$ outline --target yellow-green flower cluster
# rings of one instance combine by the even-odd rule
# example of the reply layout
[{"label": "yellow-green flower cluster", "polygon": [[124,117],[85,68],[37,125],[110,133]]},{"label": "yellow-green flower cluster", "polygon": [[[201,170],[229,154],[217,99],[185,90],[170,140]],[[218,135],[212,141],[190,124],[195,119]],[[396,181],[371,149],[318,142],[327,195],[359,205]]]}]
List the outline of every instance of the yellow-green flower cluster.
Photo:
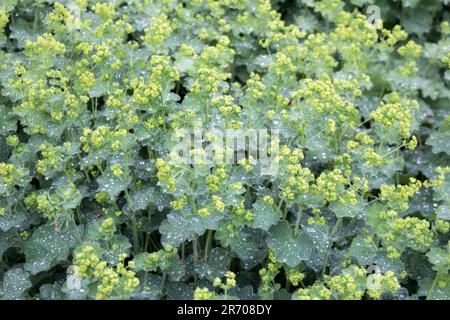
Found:
[{"label": "yellow-green flower cluster", "polygon": [[290,57],[287,56],[283,53],[280,52],[276,55],[274,63],[269,66],[269,72],[275,73],[274,74],[278,77],[282,77],[289,76],[295,74],[295,73],[297,69],[295,65],[293,63]]},{"label": "yellow-green flower cluster", "polygon": [[58,146],[53,146],[46,143],[42,143],[39,147],[43,158],[37,162],[36,169],[38,173],[45,175],[49,170],[53,170],[61,167],[62,163],[64,159],[64,154],[63,156],[64,149]]},{"label": "yellow-green flower cluster", "polygon": [[9,20],[9,18],[7,12],[4,10],[0,10],[0,30],[3,32],[4,27],[8,24]]},{"label": "yellow-green flower cluster", "polygon": [[211,99],[211,106],[217,108],[223,117],[227,120],[230,115],[239,115],[241,112],[241,107],[234,102],[234,98],[232,96],[228,95],[219,95],[221,96],[216,96]]},{"label": "yellow-green flower cluster", "polygon": [[107,218],[101,222],[100,226],[99,231],[105,238],[110,239],[114,234],[116,230],[116,227],[114,219],[110,217],[111,218]]},{"label": "yellow-green flower cluster", "polygon": [[127,295],[131,294],[139,284],[139,280],[133,271],[127,269],[124,265],[123,261],[127,255],[121,253],[120,258],[121,261],[115,268],[110,266],[104,261],[101,260],[94,248],[90,245],[85,245],[74,255],[74,265],[78,267],[77,271],[80,277],[88,279],[96,282],[96,294],[95,298],[99,300],[121,297],[122,292]]},{"label": "yellow-green flower cluster", "polygon": [[331,202],[336,201],[346,185],[349,184],[349,180],[343,175],[341,170],[337,169],[327,173],[323,173],[318,177],[317,182],[317,190],[322,193],[326,201]]},{"label": "yellow-green flower cluster", "polygon": [[430,228],[430,223],[424,219],[420,219],[416,217],[405,217],[407,218],[398,219],[394,222],[392,231],[393,241],[397,243],[397,242],[404,243],[408,246],[413,248],[417,250],[424,250],[430,247],[433,241],[433,232]]},{"label": "yellow-green flower cluster", "polygon": [[197,287],[194,292],[194,295],[193,299],[196,300],[214,300],[216,296],[216,294],[208,289],[209,288],[202,287],[204,288]]},{"label": "yellow-green flower cluster", "polygon": [[114,3],[96,3],[92,8],[93,10],[99,17],[102,21],[112,20],[115,14],[115,7]]},{"label": "yellow-green flower cluster", "polygon": [[422,46],[417,44],[413,41],[407,41],[409,42],[405,45],[398,48],[398,52],[400,56],[410,59],[416,59],[420,57],[422,53]]},{"label": "yellow-green flower cluster", "polygon": [[205,183],[207,188],[209,192],[213,193],[217,193],[219,191],[221,184],[221,182],[226,181],[224,180],[228,178],[228,175],[226,171],[224,166],[219,166],[213,173],[205,178]]},{"label": "yellow-green flower cluster", "polygon": [[123,170],[121,165],[117,163],[111,166],[111,170],[114,176],[119,177],[121,177],[123,174]]},{"label": "yellow-green flower cluster", "polygon": [[297,271],[293,271],[289,273],[288,274],[288,279],[294,286],[298,286],[300,282],[304,279],[305,275],[304,273]]},{"label": "yellow-green flower cluster", "polygon": [[364,268],[352,265],[341,272],[343,273],[331,277],[326,275],[324,277],[324,283],[318,282],[307,288],[300,288],[294,295],[295,298],[301,300],[361,300],[367,292],[368,297],[375,299],[379,299],[381,295],[388,292],[395,293],[400,287],[397,277],[392,271],[387,271],[385,275],[378,273],[366,276],[366,271]]},{"label": "yellow-green flower cluster", "polygon": [[236,276],[234,272],[228,271],[226,274],[226,279],[224,284],[221,279],[218,277],[214,279],[213,284],[214,287],[218,287],[223,290],[224,290],[225,296],[227,296],[227,291],[231,288],[235,287],[236,285],[236,279],[235,281]]},{"label": "yellow-green flower cluster", "polygon": [[295,98],[305,97],[305,103],[312,106],[315,111],[320,115],[327,114],[332,115],[335,119],[346,123],[346,126],[353,128],[360,119],[359,112],[358,110],[349,99],[343,99],[339,93],[340,92],[353,92],[354,95],[359,95],[358,82],[354,80],[320,80],[304,79],[304,87],[293,93],[291,97]]},{"label": "yellow-green flower cluster", "polygon": [[380,188],[380,200],[386,202],[392,209],[397,210],[408,210],[408,202],[409,198],[413,197],[416,192],[422,187],[422,183],[414,178],[410,178],[410,183],[406,185],[382,185]]},{"label": "yellow-green flower cluster", "polygon": [[396,25],[392,30],[384,29],[382,29],[382,32],[385,37],[385,41],[383,41],[383,44],[390,47],[393,47],[397,42],[406,40],[408,36],[407,32],[403,31],[400,25]]},{"label": "yellow-green flower cluster", "polygon": [[168,190],[172,192],[176,190],[176,182],[175,178],[171,176],[172,170],[171,166],[162,159],[158,158],[156,162],[157,174],[159,181],[167,185]]},{"label": "yellow-green flower cluster", "polygon": [[150,253],[143,253],[136,257],[129,266],[137,271],[141,270],[148,271],[156,271],[159,267],[164,273],[170,268],[173,263],[173,259],[177,256],[177,249],[170,244],[165,244],[163,248],[158,251]]},{"label": "yellow-green flower cluster", "polygon": [[211,215],[211,213],[208,208],[199,208],[201,209],[197,210],[197,214],[202,217],[206,217],[210,215]]},{"label": "yellow-green flower cluster", "polygon": [[[399,103],[382,103],[381,106],[371,113],[376,125],[379,125],[387,129],[394,128],[394,130],[397,130],[401,137],[406,138],[410,136],[411,125],[414,120],[412,113],[411,114],[412,109],[408,108],[403,105]],[[417,103],[412,105],[416,108],[418,107]]]},{"label": "yellow-green flower cluster", "polygon": [[48,33],[44,33],[42,36],[38,36],[35,42],[30,41],[32,40],[27,40],[25,47],[26,48],[25,52],[28,56],[33,57],[36,55],[47,55],[50,51],[52,56],[55,55],[64,55],[66,51],[66,46],[62,43],[57,41],[52,34]]},{"label": "yellow-green flower cluster", "polygon": [[230,73],[224,73],[217,70],[217,68],[210,67],[204,66],[206,67],[199,67],[196,71],[195,79],[190,90],[194,93],[205,93],[210,94],[219,92],[219,88],[220,82],[226,81],[230,77]]},{"label": "yellow-green flower cluster", "polygon": [[438,219],[437,218],[435,225],[435,229],[440,232],[446,234],[444,233],[448,233],[450,230],[450,222],[444,220]]},{"label": "yellow-green flower cluster", "polygon": [[253,211],[247,210],[245,208],[245,204],[243,203],[238,204],[240,205],[234,206],[230,209],[232,213],[235,217],[243,219],[243,220],[245,223],[249,223],[253,221],[254,215],[252,212]]},{"label": "yellow-green flower cluster", "polygon": [[297,299],[298,300],[330,300],[332,296],[332,294],[331,290],[326,287],[323,283],[317,282],[311,286],[307,288],[302,288],[297,291],[294,295],[293,298]]},{"label": "yellow-green flower cluster", "polygon": [[302,65],[302,69],[304,68],[306,74],[310,75],[314,74],[317,70],[321,70],[324,74],[329,72],[338,65],[338,62],[334,59],[333,54],[337,49],[334,43],[330,39],[328,35],[324,33],[314,33],[308,35],[304,41],[302,46],[298,48],[297,56]]},{"label": "yellow-green flower cluster", "polygon": [[174,209],[179,210],[183,209],[187,204],[187,199],[186,195],[180,195],[178,198],[178,199],[172,201],[171,204]]},{"label": "yellow-green flower cluster", "polygon": [[102,146],[106,144],[107,140],[107,136],[108,136],[110,132],[110,128],[106,126],[101,126],[93,130],[86,128],[83,131],[83,135],[84,136],[80,137],[80,141],[83,145],[83,151],[85,152],[89,152],[92,148],[96,149],[100,149]]},{"label": "yellow-green flower cluster", "polygon": [[97,64],[107,60],[111,55],[111,52],[109,46],[105,44],[101,44],[97,46],[95,54],[92,55],[92,60]]},{"label": "yellow-green flower cluster", "polygon": [[254,100],[258,100],[263,96],[264,92],[266,89],[265,85],[261,82],[261,79],[259,74],[253,72],[250,75],[250,77],[247,81],[246,85],[247,85],[246,93],[252,96]]},{"label": "yellow-green flower cluster", "polygon": [[311,189],[312,190],[315,186],[310,186],[310,182],[314,181],[314,177],[312,173],[309,168],[304,168],[299,164],[295,165],[290,165],[288,168],[288,172],[293,176],[288,176],[286,181],[286,185],[283,185],[281,194],[282,198],[287,200],[292,201],[298,196],[307,192]]},{"label": "yellow-green flower cluster", "polygon": [[450,167],[443,167],[439,166],[437,167],[436,167],[435,171],[438,175],[436,178],[428,181],[425,181],[424,184],[425,187],[432,187],[436,189],[442,189],[444,186],[444,182],[447,180],[446,175],[450,173]]},{"label": "yellow-green flower cluster", "polygon": [[[386,159],[373,148],[369,147],[368,147],[364,149],[363,155],[365,162],[364,161],[365,166],[369,168],[374,167],[380,167],[391,162],[387,159]],[[347,145],[348,149],[349,145]]]},{"label": "yellow-green flower cluster", "polygon": [[212,199],[213,205],[218,212],[223,213],[225,209],[225,205],[221,197],[214,195],[213,194]]},{"label": "yellow-green flower cluster", "polygon": [[83,134],[79,139],[82,144],[82,150],[87,153],[93,151],[98,150],[104,147],[109,146],[113,152],[117,152],[121,150],[123,145],[121,141],[126,138],[128,134],[127,130],[119,128],[116,130],[112,130],[106,126],[100,126],[94,130],[87,128],[83,128]]},{"label": "yellow-green flower cluster", "polygon": [[143,42],[148,45],[153,46],[159,46],[170,36],[174,29],[173,24],[169,21],[168,17],[165,13],[161,13],[161,14],[152,18],[150,27],[144,29],[145,34],[142,38]]},{"label": "yellow-green flower cluster", "polygon": [[365,272],[364,268],[352,266],[349,273],[344,271],[343,274],[330,277],[325,275],[324,279],[327,284],[332,292],[336,295],[338,299],[347,300],[359,300],[363,297],[365,289]]},{"label": "yellow-green flower cluster", "polygon": [[[19,167],[9,163],[0,162],[0,185],[4,185],[8,188],[12,188],[15,184],[19,183],[21,179],[23,179],[26,175],[26,174],[25,170]],[[0,192],[3,191],[3,188],[0,188]]]},{"label": "yellow-green flower cluster", "polygon": [[308,218],[307,223],[311,225],[315,224],[320,225],[324,225],[326,221],[326,219],[325,217],[320,215],[320,209],[316,208],[311,211],[311,212],[313,216]]},{"label": "yellow-green flower cluster", "polygon": [[396,276],[392,271],[389,270],[384,274],[377,273],[369,275],[367,280],[369,285],[367,285],[367,294],[370,298],[375,299],[380,299],[383,293],[389,292],[394,294],[401,287]]},{"label": "yellow-green flower cluster", "polygon": [[377,29],[367,22],[367,17],[361,13],[357,12],[350,13],[345,11],[340,11],[336,17],[336,27],[330,35],[330,39],[339,47],[339,51],[346,63],[353,65],[361,71],[367,69],[369,60],[367,58],[368,53],[376,44],[378,40]]},{"label": "yellow-green flower cluster", "polygon": [[276,260],[275,253],[271,250],[269,252],[267,266],[259,270],[259,274],[261,278],[261,282],[259,288],[259,292],[263,295],[267,295],[278,288],[275,283],[275,277],[279,274],[282,264]]}]

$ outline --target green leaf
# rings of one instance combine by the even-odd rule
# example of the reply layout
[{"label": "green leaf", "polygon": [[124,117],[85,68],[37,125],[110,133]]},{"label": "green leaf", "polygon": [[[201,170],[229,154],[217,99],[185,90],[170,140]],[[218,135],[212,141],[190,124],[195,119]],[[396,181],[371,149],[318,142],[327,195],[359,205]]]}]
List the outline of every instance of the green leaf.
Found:
[{"label": "green leaf", "polygon": [[362,214],[365,206],[365,201],[364,201],[359,198],[357,198],[357,203],[352,205],[349,201],[344,204],[340,203],[339,201],[333,202],[329,205],[330,210],[333,211],[338,218],[349,217],[353,218],[354,217],[359,216],[357,215]]},{"label": "green leaf", "polygon": [[419,287],[418,296],[426,297],[431,300],[450,300],[450,275],[440,274],[441,280],[445,285],[441,287],[435,283],[433,287],[434,280],[431,278],[424,278],[419,280]]},{"label": "green leaf", "polygon": [[0,230],[4,231],[5,232],[13,228],[18,228],[18,229],[22,228],[25,224],[27,219],[26,214],[23,212],[19,211],[10,216],[0,217]]},{"label": "green leaf", "polygon": [[403,5],[405,8],[408,7],[412,8],[416,7],[416,5],[421,1],[419,0],[402,0]]},{"label": "green leaf", "polygon": [[226,272],[229,271],[229,267],[231,262],[231,258],[229,255],[228,250],[218,247],[220,248],[213,248],[209,254],[207,262],[201,260],[197,268],[198,273],[201,278],[205,278],[212,281],[217,277],[221,278],[225,276]]},{"label": "green leaf", "polygon": [[9,248],[19,246],[20,244],[20,240],[17,235],[17,232],[14,230],[10,230],[6,232],[4,232],[0,231],[0,262],[2,259],[3,255]]},{"label": "green leaf", "polygon": [[113,237],[109,242],[109,246],[107,246],[111,249],[105,251],[104,254],[105,260],[111,265],[117,265],[120,261],[118,257],[119,255],[124,253],[128,255],[130,251],[131,247],[131,244],[127,237],[126,237],[122,235],[117,235],[117,234],[113,236]]},{"label": "green leaf", "polygon": [[99,186],[99,192],[107,192],[110,198],[115,199],[119,193],[125,190],[132,181],[131,177],[127,174],[125,172],[122,176],[118,177],[113,174],[109,168],[108,170],[97,179]]},{"label": "green leaf", "polygon": [[389,227],[387,224],[385,219],[380,218],[379,213],[384,210],[386,210],[384,206],[380,204],[374,204],[366,208],[366,223],[374,230],[375,234],[380,235],[384,235],[388,230],[389,232]]},{"label": "green leaf", "polygon": [[357,235],[352,241],[351,245],[349,249],[349,255],[353,257],[357,260],[360,265],[371,265],[374,261],[376,254],[377,249],[373,243],[367,243],[364,241],[366,237],[361,235]]},{"label": "green leaf", "polygon": [[3,0],[3,8],[8,12],[12,11],[17,4],[18,2],[18,0]]},{"label": "green leaf", "polygon": [[160,230],[162,237],[161,242],[164,244],[171,244],[178,247],[184,240],[192,239],[196,235],[203,235],[206,230],[216,230],[219,222],[223,217],[220,213],[213,213],[205,218],[191,213],[189,209],[182,212],[178,211],[174,211],[168,215],[166,220],[161,223]]},{"label": "green leaf", "polygon": [[426,255],[431,263],[434,265],[433,269],[438,272],[443,273],[447,273],[450,269],[450,254],[447,250],[440,248],[433,247],[430,250]]},{"label": "green leaf", "polygon": [[254,217],[252,226],[255,228],[259,228],[265,231],[269,230],[270,226],[277,224],[282,215],[280,210],[276,207],[267,203],[263,199],[258,199],[253,205],[253,210]]},{"label": "green leaf", "polygon": [[307,261],[311,259],[314,253],[314,245],[309,235],[305,233],[301,232],[295,237],[288,223],[283,221],[272,227],[269,231],[269,236],[267,241],[268,245],[275,253],[277,260],[290,266],[291,267],[295,267],[302,261]]},{"label": "green leaf", "polygon": [[32,28],[29,23],[25,20],[21,18],[18,18],[11,26],[11,33],[10,37],[17,40],[18,46],[20,48],[24,48],[27,40],[35,40],[37,36],[37,34],[33,32]]},{"label": "green leaf", "polygon": [[4,274],[3,281],[3,299],[12,300],[23,299],[26,291],[33,286],[30,280],[30,274],[26,271],[21,268],[14,268],[9,270]]},{"label": "green leaf", "polygon": [[11,109],[6,107],[2,105],[0,105],[0,135],[5,135],[17,129],[17,120]]},{"label": "green leaf", "polygon": [[25,243],[24,249],[26,260],[25,269],[34,275],[40,272],[48,270],[62,261],[66,260],[70,252],[70,249],[76,244],[75,237],[69,229],[61,232],[56,232],[50,223],[42,226],[35,230],[29,239]]},{"label": "green leaf", "polygon": [[64,294],[61,290],[61,285],[57,283],[53,284],[45,284],[40,287],[39,290],[40,299],[47,300],[63,300],[64,296]]},{"label": "green leaf", "polygon": [[148,272],[157,270],[157,264],[151,264],[149,260],[149,253],[146,252],[140,253],[132,259],[135,264],[135,268],[134,269],[138,271],[144,271]]},{"label": "green leaf", "polygon": [[437,153],[444,152],[450,155],[450,131],[446,131],[442,132],[433,132],[429,137],[426,142],[426,144],[432,146],[432,149],[433,153]]},{"label": "green leaf", "polygon": [[401,19],[401,23],[405,30],[409,33],[414,33],[418,35],[422,35],[430,30],[433,20],[433,14],[428,11],[427,9],[422,6],[417,6],[413,9],[404,9],[403,14],[403,18]]},{"label": "green leaf", "polygon": [[235,240],[231,245],[232,250],[235,252],[240,259],[245,269],[250,268],[259,263],[263,259],[267,256],[267,248],[262,231],[245,227],[238,234]]},{"label": "green leaf", "polygon": [[436,210],[436,218],[439,219],[446,220],[450,220],[450,206],[446,204],[442,204],[444,205],[440,205]]},{"label": "green leaf", "polygon": [[163,196],[162,195],[152,187],[149,187],[144,189],[131,192],[130,193],[130,207],[133,211],[140,210],[144,210],[152,203],[156,203],[159,197]]},{"label": "green leaf", "polygon": [[351,0],[350,2],[355,5],[359,7],[361,7],[365,5],[366,4],[372,4],[373,2],[373,0]]},{"label": "green leaf", "polygon": [[188,285],[183,282],[179,282],[169,281],[166,286],[165,291],[166,294],[169,300],[192,300],[193,298],[193,290],[192,286]]}]

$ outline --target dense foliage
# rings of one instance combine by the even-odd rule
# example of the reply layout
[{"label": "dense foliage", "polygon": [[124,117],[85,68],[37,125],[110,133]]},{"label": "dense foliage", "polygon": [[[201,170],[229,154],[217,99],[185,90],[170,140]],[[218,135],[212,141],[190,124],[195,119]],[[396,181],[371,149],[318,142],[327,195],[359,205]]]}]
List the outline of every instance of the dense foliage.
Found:
[{"label": "dense foliage", "polygon": [[[0,9],[0,297],[7,299],[424,299],[450,299],[450,109],[450,31],[448,0],[308,0],[286,1],[250,0],[115,0],[1,0]],[[235,164],[174,164],[169,153],[175,142],[170,138],[182,128],[192,129],[201,121],[203,128],[229,129],[248,128],[279,129],[279,174],[261,175],[261,167],[248,159]],[[382,18],[370,25],[366,9],[369,4],[377,4]]]}]

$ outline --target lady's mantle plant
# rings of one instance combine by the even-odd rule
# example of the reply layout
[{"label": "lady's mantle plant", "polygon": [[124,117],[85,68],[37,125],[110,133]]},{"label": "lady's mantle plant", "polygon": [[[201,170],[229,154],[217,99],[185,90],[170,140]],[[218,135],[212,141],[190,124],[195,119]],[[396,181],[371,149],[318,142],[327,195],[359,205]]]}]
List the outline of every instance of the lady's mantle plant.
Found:
[{"label": "lady's mantle plant", "polygon": [[[450,31],[447,1],[348,1],[332,0],[291,2],[260,0],[187,1],[3,0],[0,5],[0,292],[2,299],[417,299],[450,299],[450,128],[449,101]],[[181,129],[193,130],[200,125],[205,129],[279,129],[278,174],[271,176],[264,175],[261,166],[247,159],[235,164],[173,164],[173,136],[181,137]],[[380,5],[381,17],[372,25],[365,13],[368,4]],[[211,144],[217,137],[210,135],[202,142]],[[196,147],[192,153],[202,155],[203,149]]]}]

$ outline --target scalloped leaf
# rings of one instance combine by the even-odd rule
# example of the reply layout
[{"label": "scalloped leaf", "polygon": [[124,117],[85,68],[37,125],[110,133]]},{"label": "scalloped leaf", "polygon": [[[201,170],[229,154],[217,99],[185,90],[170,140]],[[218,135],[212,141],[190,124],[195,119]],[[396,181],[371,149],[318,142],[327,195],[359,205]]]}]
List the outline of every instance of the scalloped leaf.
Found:
[{"label": "scalloped leaf", "polygon": [[69,228],[66,231],[56,232],[52,225],[48,224],[40,227],[34,231],[30,238],[25,241],[24,250],[26,260],[24,268],[33,275],[48,270],[62,261],[65,261],[68,257],[71,249],[76,243],[75,237]]},{"label": "scalloped leaf", "polygon": [[283,221],[272,227],[269,231],[269,236],[267,241],[268,245],[275,253],[277,260],[290,266],[291,267],[296,267],[300,262],[309,260],[313,257],[314,251],[314,245],[308,233],[300,232],[295,238],[291,229],[286,221]]}]

